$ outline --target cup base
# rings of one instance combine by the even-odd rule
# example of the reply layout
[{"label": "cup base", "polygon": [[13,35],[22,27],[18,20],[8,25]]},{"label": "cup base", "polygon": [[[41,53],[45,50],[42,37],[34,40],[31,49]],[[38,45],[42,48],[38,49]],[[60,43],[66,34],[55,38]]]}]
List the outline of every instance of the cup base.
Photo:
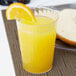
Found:
[{"label": "cup base", "polygon": [[52,70],[52,66],[50,69],[44,72],[37,73],[31,72],[28,71],[24,69],[26,72],[33,74],[44,74]]}]

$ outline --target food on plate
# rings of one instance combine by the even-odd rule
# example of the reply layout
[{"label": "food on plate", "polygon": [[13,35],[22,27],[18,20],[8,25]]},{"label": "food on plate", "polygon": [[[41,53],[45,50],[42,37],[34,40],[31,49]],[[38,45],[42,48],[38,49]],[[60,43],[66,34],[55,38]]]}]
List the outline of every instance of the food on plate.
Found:
[{"label": "food on plate", "polygon": [[65,9],[61,11],[59,15],[59,18],[57,22],[57,34],[58,38],[66,43],[67,43],[71,45],[76,46],[76,9]]}]

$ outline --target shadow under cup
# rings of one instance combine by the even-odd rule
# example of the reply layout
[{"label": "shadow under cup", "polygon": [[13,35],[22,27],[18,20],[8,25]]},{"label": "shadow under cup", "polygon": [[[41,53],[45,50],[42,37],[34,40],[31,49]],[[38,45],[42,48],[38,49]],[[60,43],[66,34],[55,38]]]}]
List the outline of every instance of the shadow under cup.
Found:
[{"label": "shadow under cup", "polygon": [[[35,73],[39,74],[40,73],[44,73],[48,71],[52,68],[54,53],[55,44],[56,36],[56,20],[58,20],[54,18],[55,20],[49,24],[46,23],[46,25],[30,25],[24,24],[19,21],[17,21],[18,34],[20,45],[21,52],[23,64],[24,69],[29,72],[31,73]],[[54,15],[56,13],[52,12],[53,13],[49,15],[53,15],[52,14]],[[46,12],[48,9],[45,8]],[[48,11],[52,11],[54,10],[50,10]],[[40,15],[38,16],[42,16],[44,15]],[[47,17],[46,15],[45,17]]]}]

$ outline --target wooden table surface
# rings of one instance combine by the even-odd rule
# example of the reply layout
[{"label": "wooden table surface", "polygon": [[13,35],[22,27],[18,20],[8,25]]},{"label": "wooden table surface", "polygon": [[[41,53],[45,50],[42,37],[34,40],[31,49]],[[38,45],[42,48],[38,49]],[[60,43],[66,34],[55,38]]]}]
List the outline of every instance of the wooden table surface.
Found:
[{"label": "wooden table surface", "polygon": [[19,45],[17,33],[16,23],[15,20],[9,21],[8,22],[5,15],[5,11],[5,10],[1,12],[3,12],[3,16],[5,24],[6,31],[9,43],[11,51],[11,53],[13,61],[15,68],[15,70],[16,76],[76,76],[76,53],[75,52],[71,52],[64,50],[66,51],[55,49],[55,53],[53,66],[52,70],[44,74],[32,74],[27,72],[23,69],[22,64],[21,55]]}]

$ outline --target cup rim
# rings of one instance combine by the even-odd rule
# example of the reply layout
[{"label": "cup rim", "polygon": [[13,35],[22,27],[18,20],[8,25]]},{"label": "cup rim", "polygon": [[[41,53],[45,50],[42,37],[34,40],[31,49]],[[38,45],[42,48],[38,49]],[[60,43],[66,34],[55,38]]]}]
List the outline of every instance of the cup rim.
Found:
[{"label": "cup rim", "polygon": [[[58,11],[56,11],[52,9],[45,7],[34,7],[32,8],[31,9],[31,10],[35,10],[34,11],[43,9],[44,10],[49,10],[56,14],[56,19],[54,21],[54,18],[53,21],[48,24],[42,25],[30,25],[23,23],[22,24],[19,20],[21,19],[17,19],[16,22],[18,27],[18,23],[23,25],[24,26],[38,27],[43,27],[48,25],[51,26],[51,24],[57,23],[56,22],[58,19]],[[48,18],[53,19],[51,17],[48,17]],[[41,15],[36,15],[39,16],[43,16]],[[48,16],[45,16],[43,17],[47,17]]]}]

